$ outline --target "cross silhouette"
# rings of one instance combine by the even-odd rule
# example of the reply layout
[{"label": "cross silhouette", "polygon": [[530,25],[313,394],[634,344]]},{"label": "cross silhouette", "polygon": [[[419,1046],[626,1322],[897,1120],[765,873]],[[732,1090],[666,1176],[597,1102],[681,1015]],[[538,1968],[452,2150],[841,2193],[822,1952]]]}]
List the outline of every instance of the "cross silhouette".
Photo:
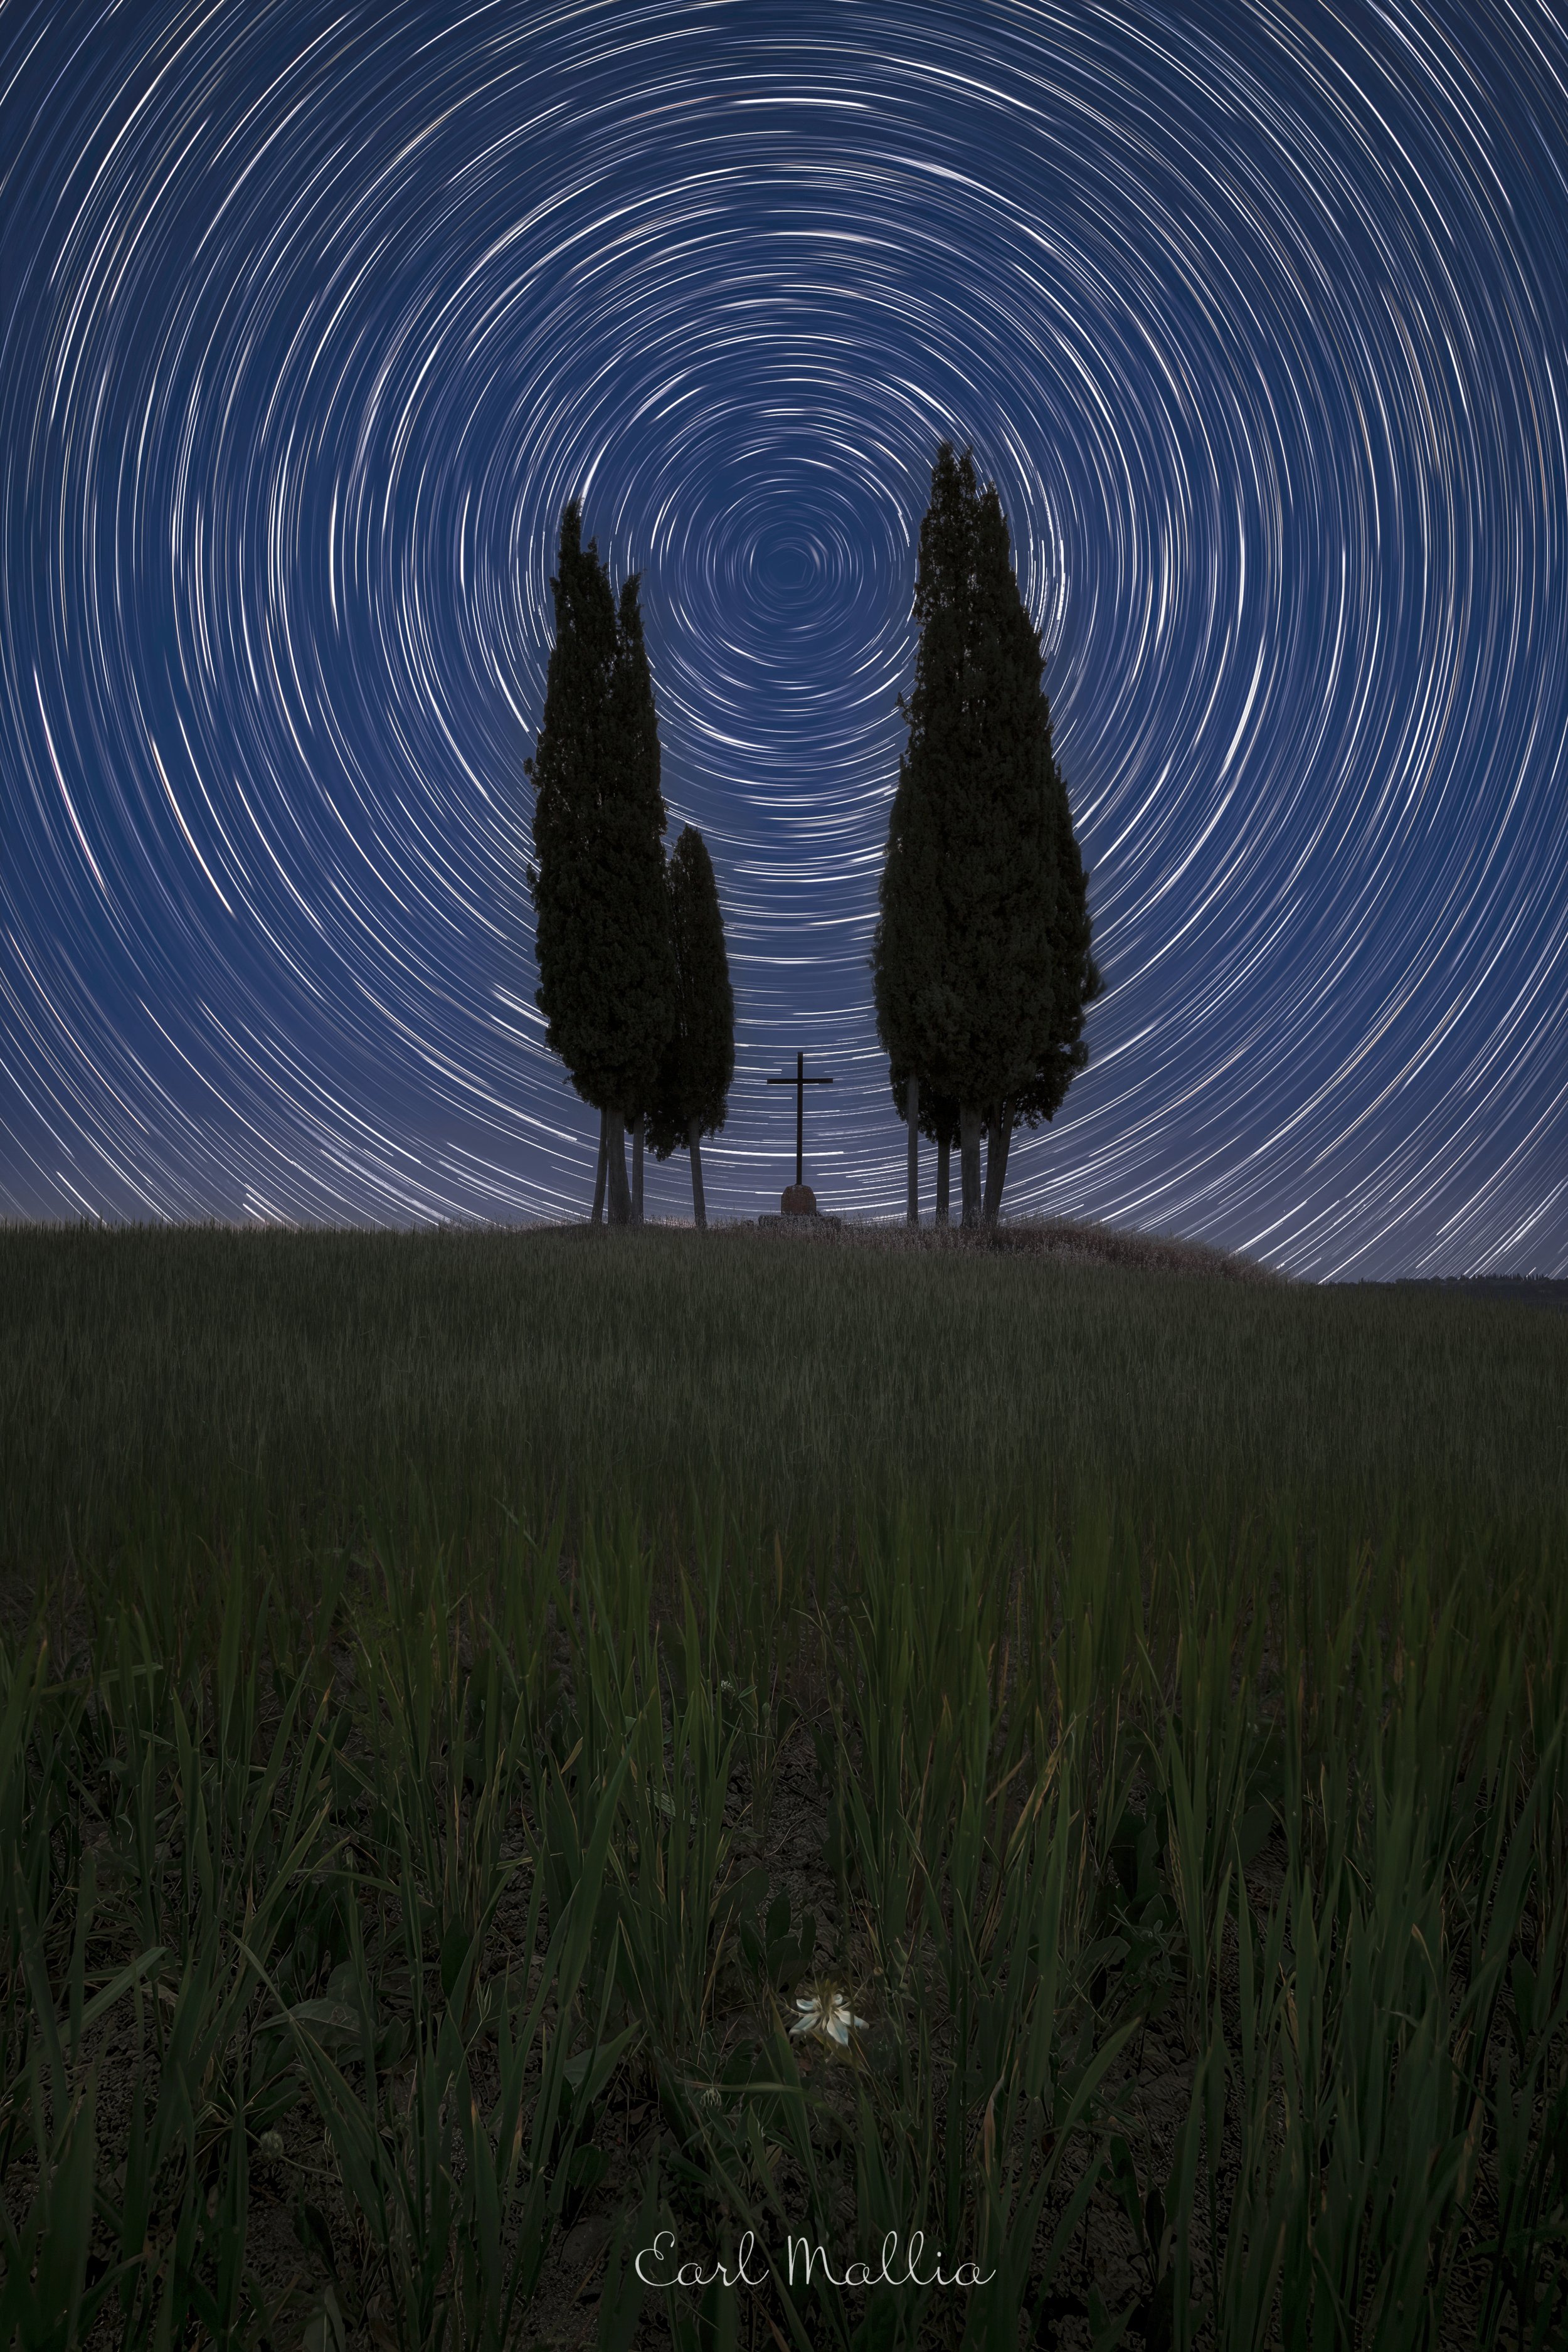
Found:
[{"label": "cross silhouette", "polygon": [[795,1073],[769,1078],[767,1084],[795,1085],[797,1096],[796,1148],[795,1182],[797,1187],[803,1185],[804,1101],[804,1087],[807,1084],[830,1084],[834,1082],[830,1076],[805,1076],[804,1066],[804,1052],[797,1052]]}]

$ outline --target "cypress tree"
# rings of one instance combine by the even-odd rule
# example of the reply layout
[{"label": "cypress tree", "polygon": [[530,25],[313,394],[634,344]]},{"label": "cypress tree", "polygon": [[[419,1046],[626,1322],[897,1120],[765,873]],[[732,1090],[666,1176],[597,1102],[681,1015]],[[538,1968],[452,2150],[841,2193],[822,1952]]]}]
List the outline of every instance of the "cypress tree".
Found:
[{"label": "cypress tree", "polygon": [[625,1225],[632,1213],[624,1152],[626,1120],[639,1115],[651,1094],[674,1019],[675,973],[666,910],[658,740],[635,574],[623,585],[618,609],[595,543],[583,548],[581,507],[574,500],[563,516],[557,576],[552,581],[557,625],[535,757],[526,765],[534,785],[532,890],[541,982],[535,999],[546,1016],[548,1043],[563,1057],[577,1093],[605,1114],[610,1219]]},{"label": "cypress tree", "polygon": [[676,1021],[647,1118],[648,1143],[661,1160],[684,1145],[690,1154],[695,1223],[700,1230],[707,1229],[700,1139],[723,1127],[734,1063],[734,1011],[721,918],[710,859],[700,832],[689,825],[682,831],[668,865],[669,920],[677,970]]},{"label": "cypress tree", "polygon": [[[914,606],[920,631],[913,688],[900,707],[909,729],[892,806],[871,961],[878,1025],[900,1116],[909,1118],[908,1080],[916,1077],[918,1129],[942,1146],[942,1171],[956,1131],[954,943],[949,888],[947,824],[963,766],[963,681],[973,582],[977,495],[972,457],[943,443],[932,468],[931,499],[921,530]],[[939,1222],[945,1207],[939,1184]]]},{"label": "cypress tree", "polygon": [[892,810],[873,964],[879,1032],[895,1076],[917,1075],[922,1104],[957,1106],[964,1224],[981,1222],[980,1137],[991,1106],[1002,1110],[1027,1090],[1048,1058],[1052,1028],[1058,821],[1038,636],[1018,594],[1005,522],[994,485],[979,492],[969,452],[960,460],[944,443],[933,468],[931,502],[921,527],[915,610],[921,625],[914,687],[905,709],[910,730]]},{"label": "cypress tree", "polygon": [[1047,1055],[1053,1013],[1053,954],[1058,891],[1056,810],[1039,639],[1018,593],[1005,522],[994,485],[987,488],[978,506],[971,666],[967,677],[973,771],[957,843],[957,880],[965,898],[962,990],[967,1030],[958,1078],[964,1224],[981,1222],[980,1137],[990,1106],[1003,1106],[1027,1087]]}]

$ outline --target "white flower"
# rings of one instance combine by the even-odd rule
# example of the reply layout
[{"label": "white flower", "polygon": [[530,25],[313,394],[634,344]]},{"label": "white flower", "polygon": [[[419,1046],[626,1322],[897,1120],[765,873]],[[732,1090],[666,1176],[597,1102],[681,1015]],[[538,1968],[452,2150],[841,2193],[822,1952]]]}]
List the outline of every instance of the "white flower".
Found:
[{"label": "white flower", "polygon": [[826,1986],[808,1995],[796,1997],[796,2008],[801,2013],[790,2028],[791,2035],[797,2035],[809,2032],[826,2035],[840,2046],[847,2047],[851,2029],[864,2029],[867,2021],[853,2014],[846,1995]]}]

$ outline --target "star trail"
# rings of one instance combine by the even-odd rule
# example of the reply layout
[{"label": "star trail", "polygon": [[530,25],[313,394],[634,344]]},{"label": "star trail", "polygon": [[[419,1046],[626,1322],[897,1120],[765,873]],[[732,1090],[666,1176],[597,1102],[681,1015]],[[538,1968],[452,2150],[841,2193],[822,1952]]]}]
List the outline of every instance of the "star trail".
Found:
[{"label": "star trail", "polygon": [[[793,1100],[764,1083],[803,1047],[837,1082],[808,1108],[807,1174],[828,1210],[898,1214],[905,1152],[874,1031],[868,957],[912,656],[914,544],[938,440],[971,441],[1008,513],[1089,879],[1105,995],[1088,1015],[1091,1062],[1051,1128],[1016,1141],[1005,1206],[1203,1236],[1310,1277],[1568,1269],[1568,27],[1548,5],[1023,5],[1023,0],[610,0],[601,5],[0,5],[0,1214],[412,1224],[585,1213],[597,1123],[543,1047],[525,867],[559,512],[574,493],[616,574],[640,570],[672,827],[700,825],[717,869],[738,1006],[730,1124],[703,1151],[710,1213],[755,1215],[793,1175]],[[685,1157],[648,1169],[648,1213],[690,1214]]]}]

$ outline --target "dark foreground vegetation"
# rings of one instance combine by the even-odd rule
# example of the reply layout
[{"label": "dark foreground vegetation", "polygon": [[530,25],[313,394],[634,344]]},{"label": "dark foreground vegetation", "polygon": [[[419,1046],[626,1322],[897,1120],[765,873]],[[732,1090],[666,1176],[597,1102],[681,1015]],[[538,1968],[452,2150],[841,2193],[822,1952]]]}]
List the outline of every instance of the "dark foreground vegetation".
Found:
[{"label": "dark foreground vegetation", "polygon": [[[1568,1777],[1563,1748],[1568,1318],[1437,1295],[1306,1289],[1205,1259],[1004,1226],[994,1243],[672,1233],[439,1236],[0,1233],[0,2352],[13,2346],[904,2346],[1552,2347],[1568,2336]],[[916,2284],[789,2282],[790,2239],[824,2248],[835,2280],[907,2272],[917,2229]],[[750,2229],[749,2285],[644,2286],[634,2256],[656,2282],[737,2253]]]}]

